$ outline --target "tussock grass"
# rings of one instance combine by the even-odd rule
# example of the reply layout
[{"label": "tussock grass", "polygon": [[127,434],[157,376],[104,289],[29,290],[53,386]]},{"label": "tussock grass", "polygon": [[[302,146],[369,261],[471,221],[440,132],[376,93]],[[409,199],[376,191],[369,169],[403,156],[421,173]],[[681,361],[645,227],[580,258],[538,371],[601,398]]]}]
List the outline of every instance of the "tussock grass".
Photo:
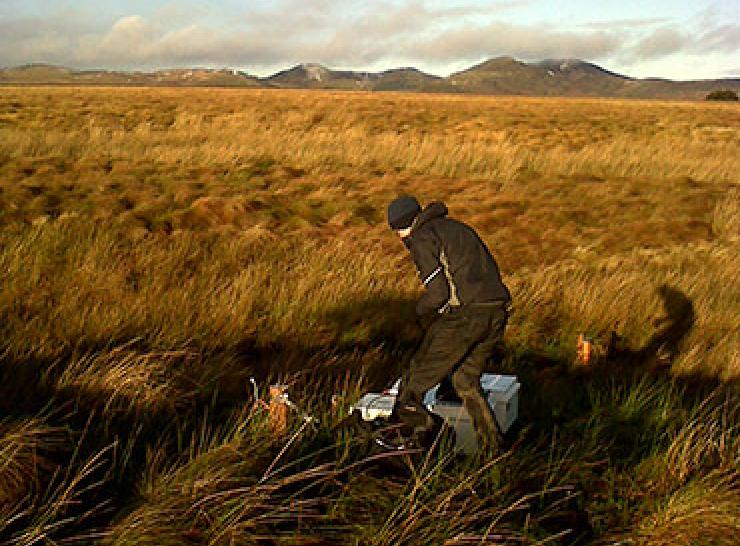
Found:
[{"label": "tussock grass", "polygon": [[702,244],[672,247],[659,250],[638,249],[626,254],[600,260],[592,251],[573,261],[560,263],[515,281],[518,307],[512,326],[514,339],[524,348],[538,338],[556,342],[558,346],[569,347],[578,332],[589,332],[603,348],[609,345],[613,333],[617,334],[618,348],[631,357],[635,366],[659,367],[670,362],[675,373],[717,375],[729,380],[736,380],[740,371],[740,360],[736,310],[740,304],[740,294],[733,288],[733,278],[740,265],[737,252],[727,246]]},{"label": "tussock grass", "polygon": [[0,428],[0,484],[0,507],[7,509],[15,506],[28,497],[39,493],[38,489],[43,473],[49,471],[49,462],[45,459],[45,455],[63,446],[66,439],[62,430],[53,428],[46,425],[38,419],[30,419],[19,423],[4,422]]},{"label": "tussock grass", "polygon": [[730,242],[737,242],[740,235],[740,198],[740,190],[733,188],[724,199],[718,202],[714,210],[712,221],[712,227],[714,231],[718,236],[726,239]]},{"label": "tussock grass", "polygon": [[[740,370],[738,207],[740,115],[733,105],[281,91],[3,88],[0,105],[0,413],[0,542],[11,544],[373,544],[602,543],[607,540],[652,544],[727,543],[737,533],[738,411],[736,391]],[[386,201],[403,192],[446,201],[454,216],[473,224],[495,253],[516,301],[503,354],[491,363],[491,370],[516,373],[523,383],[520,426],[505,454],[480,453],[469,459],[432,455],[390,474],[385,460],[372,458],[362,434],[344,426],[347,409],[360,393],[396,378],[420,337],[412,314],[419,283],[405,250],[383,224]],[[261,402],[269,381],[286,381],[297,408],[284,435],[271,431]],[[581,332],[593,338],[596,358],[587,368],[575,363],[575,337]],[[2,114],[1,106],[11,102],[22,106]]]},{"label": "tussock grass", "polygon": [[672,495],[665,504],[643,520],[633,536],[632,543],[655,546],[707,544],[728,545],[734,544],[740,527],[737,482],[740,477],[737,472],[711,474],[705,478],[691,482]]},{"label": "tussock grass", "polygon": [[[107,400],[106,405],[101,410],[105,412],[146,410],[156,412],[183,406],[187,402],[187,393],[176,388],[177,379],[173,374],[178,368],[176,362],[191,359],[195,356],[187,351],[155,352],[141,353],[134,351],[127,351],[125,346],[119,346],[109,351],[90,354],[72,359],[53,380],[57,388],[63,390],[70,389],[98,393],[105,393]],[[54,367],[50,367],[50,373],[54,373]]]},{"label": "tussock grass", "polygon": [[26,546],[55,542],[54,537],[61,533],[71,542],[95,541],[106,534],[96,526],[96,517],[105,512],[109,500],[99,494],[103,485],[109,481],[111,473],[110,457],[112,446],[87,455],[83,454],[80,443],[86,439],[84,432],[76,445],[68,430],[51,426],[36,418],[17,425],[4,433],[0,440],[0,448],[3,456],[2,475],[2,496],[0,500],[0,534],[5,544]]},{"label": "tussock grass", "polygon": [[738,434],[738,413],[740,409],[740,402],[732,396],[732,392],[718,393],[708,398],[695,409],[691,417],[674,436],[666,453],[668,468],[671,474],[681,480],[686,480],[707,468],[718,468],[730,472],[737,469],[740,462],[740,434]]}]

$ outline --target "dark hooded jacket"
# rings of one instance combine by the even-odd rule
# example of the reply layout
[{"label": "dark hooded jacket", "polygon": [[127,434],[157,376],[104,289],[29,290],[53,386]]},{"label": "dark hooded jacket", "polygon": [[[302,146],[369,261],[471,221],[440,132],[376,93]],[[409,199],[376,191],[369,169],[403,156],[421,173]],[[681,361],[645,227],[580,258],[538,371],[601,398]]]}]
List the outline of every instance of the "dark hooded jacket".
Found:
[{"label": "dark hooded jacket", "polygon": [[509,291],[502,280],[498,266],[485,244],[472,228],[463,223],[447,217],[448,209],[442,202],[433,202],[419,214],[413,225],[410,236],[405,240],[426,290],[418,302],[416,312],[421,316],[472,304],[496,303],[507,304],[512,300]]}]

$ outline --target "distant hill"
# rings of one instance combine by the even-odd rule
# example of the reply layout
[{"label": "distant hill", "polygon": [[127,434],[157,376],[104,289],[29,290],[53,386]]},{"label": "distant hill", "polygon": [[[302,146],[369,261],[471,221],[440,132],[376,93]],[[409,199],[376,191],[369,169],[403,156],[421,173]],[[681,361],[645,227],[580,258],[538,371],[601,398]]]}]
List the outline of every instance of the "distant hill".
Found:
[{"label": "distant hill", "polygon": [[277,73],[262,80],[266,84],[277,87],[296,88],[348,89],[366,89],[372,86],[370,80],[378,76],[371,73],[332,70],[318,64],[307,63],[299,65]]},{"label": "distant hill", "polygon": [[262,80],[268,85],[276,87],[299,88],[346,89],[357,89],[379,91],[450,92],[455,92],[454,88],[444,78],[427,74],[414,68],[399,68],[377,73],[369,72],[343,71],[332,70],[321,65],[315,64],[302,64],[277,73]]},{"label": "distant hill", "polygon": [[705,99],[707,94],[715,90],[730,89],[740,93],[740,78],[715,80],[677,81],[653,78],[629,81],[620,91],[619,96],[629,98],[655,98],[678,99]]},{"label": "distant hill", "polygon": [[615,73],[594,64],[578,59],[553,59],[535,63],[526,63],[510,57],[497,57],[446,77],[431,75],[412,67],[394,69],[381,72],[367,72],[331,69],[318,64],[301,64],[264,78],[259,78],[240,71],[228,69],[175,69],[150,72],[135,72],[92,70],[77,70],[45,64],[35,64],[12,68],[0,69],[0,84],[14,84],[170,86],[259,87],[313,89],[463,93],[492,95],[575,96],[678,99],[701,100],[712,90],[731,89],[740,93],[740,79],[681,81],[654,78],[638,79]]},{"label": "distant hill", "polygon": [[175,69],[152,72],[133,72],[94,70],[76,70],[45,64],[33,64],[0,70],[0,84],[44,84],[67,85],[144,86],[219,86],[254,87],[262,85],[258,79],[242,72],[228,69]]},{"label": "distant hill", "polygon": [[429,92],[457,92],[450,83],[447,78],[431,75],[411,67],[388,70],[380,73],[379,78],[374,86],[374,90],[381,91],[406,91]]},{"label": "distant hill", "polygon": [[594,64],[577,59],[556,59],[533,63],[525,63],[509,57],[498,57],[484,62],[469,69],[449,76],[448,80],[459,93],[553,96],[583,96],[606,97],[684,99],[702,100],[710,92],[717,89],[740,89],[740,79],[705,80],[695,81],[675,81],[663,79],[636,79],[609,71]]},{"label": "distant hill", "polygon": [[629,78],[612,73],[597,66],[580,60],[550,60],[539,63],[529,64],[507,57],[492,59],[464,71],[452,75],[448,78],[455,88],[463,92],[471,92],[483,94],[493,94],[575,96],[614,96]]}]

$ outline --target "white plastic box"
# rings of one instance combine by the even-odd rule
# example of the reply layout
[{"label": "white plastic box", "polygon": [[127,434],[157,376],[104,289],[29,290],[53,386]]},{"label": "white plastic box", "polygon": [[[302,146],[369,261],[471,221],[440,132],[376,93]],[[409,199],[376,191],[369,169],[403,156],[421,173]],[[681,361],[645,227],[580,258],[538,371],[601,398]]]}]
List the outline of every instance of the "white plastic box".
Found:
[{"label": "white plastic box", "polygon": [[[502,433],[506,433],[517,419],[520,384],[515,376],[490,374],[483,374],[481,378],[481,387],[486,398],[493,411]],[[477,438],[470,417],[460,401],[438,400],[437,395],[439,384],[426,393],[423,402],[430,411],[440,416],[456,431],[456,446],[466,451],[473,451],[477,446]],[[367,393],[352,407],[352,411],[357,411],[365,422],[390,417],[397,397],[400,381],[397,381],[394,387],[382,393]]]},{"label": "white plastic box", "polygon": [[507,433],[518,417],[518,409],[520,384],[515,376],[488,374],[483,374],[481,381],[482,388],[493,410],[502,433]]},{"label": "white plastic box", "polygon": [[399,378],[395,383],[392,388],[381,393],[370,393],[366,394],[354,405],[350,409],[350,413],[359,412],[363,421],[373,421],[377,419],[382,419],[390,417],[397,398],[400,382]]}]

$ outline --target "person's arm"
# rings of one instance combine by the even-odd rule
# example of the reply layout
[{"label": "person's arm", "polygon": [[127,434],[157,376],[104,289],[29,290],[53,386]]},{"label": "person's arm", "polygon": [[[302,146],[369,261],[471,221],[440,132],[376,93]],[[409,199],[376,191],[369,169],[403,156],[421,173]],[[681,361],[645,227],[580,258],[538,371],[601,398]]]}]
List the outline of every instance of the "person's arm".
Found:
[{"label": "person's arm", "polygon": [[439,260],[440,250],[438,241],[432,236],[424,236],[414,241],[411,250],[411,255],[416,266],[422,283],[425,287],[425,291],[417,303],[416,311],[419,316],[425,316],[437,312],[448,302],[450,295],[449,287],[443,267]]}]

